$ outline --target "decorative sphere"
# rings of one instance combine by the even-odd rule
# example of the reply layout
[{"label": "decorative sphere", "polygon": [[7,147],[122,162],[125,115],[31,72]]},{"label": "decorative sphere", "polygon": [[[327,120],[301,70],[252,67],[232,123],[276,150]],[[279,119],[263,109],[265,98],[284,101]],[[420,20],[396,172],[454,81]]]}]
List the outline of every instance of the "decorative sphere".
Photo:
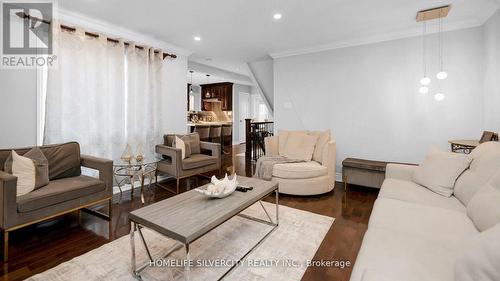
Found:
[{"label": "decorative sphere", "polygon": [[425,86],[423,86],[419,88],[419,92],[422,94],[427,94],[429,92],[429,88]]},{"label": "decorative sphere", "polygon": [[445,95],[442,93],[437,93],[434,95],[434,99],[437,101],[441,101],[445,99]]},{"label": "decorative sphere", "polygon": [[427,77],[423,77],[420,81],[421,84],[425,86],[429,85],[431,83],[431,79]]},{"label": "decorative sphere", "polygon": [[448,72],[442,71],[440,73],[439,71],[436,75],[436,78],[440,80],[443,80],[447,78],[447,73]]}]

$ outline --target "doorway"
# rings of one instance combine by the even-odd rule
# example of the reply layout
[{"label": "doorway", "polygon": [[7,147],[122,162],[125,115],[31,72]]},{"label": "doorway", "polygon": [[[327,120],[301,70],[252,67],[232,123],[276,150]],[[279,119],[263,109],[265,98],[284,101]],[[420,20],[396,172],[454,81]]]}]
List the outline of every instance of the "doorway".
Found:
[{"label": "doorway", "polygon": [[250,95],[249,93],[239,92],[239,123],[239,143],[244,143],[245,141],[245,120],[246,118],[250,118]]}]

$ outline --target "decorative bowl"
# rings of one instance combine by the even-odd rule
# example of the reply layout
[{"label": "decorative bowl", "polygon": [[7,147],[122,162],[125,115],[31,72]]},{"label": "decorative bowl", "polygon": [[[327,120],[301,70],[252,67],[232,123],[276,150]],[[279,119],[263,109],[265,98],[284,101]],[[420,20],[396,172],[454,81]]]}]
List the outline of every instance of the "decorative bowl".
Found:
[{"label": "decorative bowl", "polygon": [[196,191],[201,193],[206,196],[212,198],[223,198],[228,196],[233,193],[238,185],[237,177],[235,173],[230,181],[226,173],[224,179],[220,180],[213,176],[212,175],[211,182],[207,187],[203,189],[197,188]]}]

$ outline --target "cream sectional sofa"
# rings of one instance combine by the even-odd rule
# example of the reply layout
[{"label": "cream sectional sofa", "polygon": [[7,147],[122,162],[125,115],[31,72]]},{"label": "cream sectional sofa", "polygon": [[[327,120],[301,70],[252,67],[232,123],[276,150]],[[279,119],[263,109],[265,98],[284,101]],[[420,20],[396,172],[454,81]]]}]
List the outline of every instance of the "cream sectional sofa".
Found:
[{"label": "cream sectional sofa", "polygon": [[[481,233],[468,215],[467,206],[477,191],[491,180],[500,171],[500,142],[491,142],[480,145],[470,154],[473,159],[469,169],[462,173],[455,183],[454,194],[450,197],[441,196],[413,182],[412,177],[417,166],[389,164],[386,171],[386,177],[374,206],[366,233],[351,276],[351,281],[375,281],[379,280],[410,281],[456,281],[455,270],[456,259],[463,256],[467,248]],[[500,186],[494,186],[499,193]],[[499,181],[491,181],[498,185]]]}]

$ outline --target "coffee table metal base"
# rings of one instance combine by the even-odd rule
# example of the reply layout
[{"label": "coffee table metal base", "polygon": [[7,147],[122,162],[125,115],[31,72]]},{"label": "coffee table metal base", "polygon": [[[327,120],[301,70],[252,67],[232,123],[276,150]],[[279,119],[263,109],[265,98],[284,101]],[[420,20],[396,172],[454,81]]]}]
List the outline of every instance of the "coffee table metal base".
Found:
[{"label": "coffee table metal base", "polygon": [[[186,261],[191,261],[190,256],[189,243],[185,243],[178,241],[176,244],[166,251],[166,253],[157,257],[153,258],[148,247],[145,239],[141,230],[144,227],[138,223],[131,221],[130,244],[131,242],[131,257],[132,273],[135,279],[142,280],[141,273],[158,259],[164,259],[181,248],[185,248]],[[240,213],[237,216],[257,222],[272,226],[272,229],[269,231],[230,268],[217,280],[222,280],[241,264],[242,261],[258,247],[276,230],[279,225],[279,193],[277,189],[275,192],[275,220],[273,221],[267,210],[259,199],[258,201],[267,216],[268,220],[265,220]],[[137,230],[141,241],[146,251],[149,261],[137,268],[135,250],[135,233]],[[189,265],[184,267],[185,275],[185,280],[189,280],[189,274],[190,268]]]}]

